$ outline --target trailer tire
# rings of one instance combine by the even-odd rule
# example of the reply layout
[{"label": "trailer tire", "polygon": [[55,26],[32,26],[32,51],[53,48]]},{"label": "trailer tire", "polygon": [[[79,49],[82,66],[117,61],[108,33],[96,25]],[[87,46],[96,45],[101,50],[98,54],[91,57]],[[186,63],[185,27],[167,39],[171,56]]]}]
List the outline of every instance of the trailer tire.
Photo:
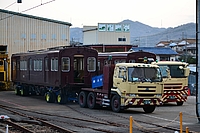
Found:
[{"label": "trailer tire", "polygon": [[96,108],[96,101],[95,94],[92,92],[90,92],[87,97],[87,104],[88,108],[92,109]]},{"label": "trailer tire", "polygon": [[80,107],[85,108],[87,107],[87,96],[86,92],[82,91],[79,93],[78,100]]},{"label": "trailer tire", "polygon": [[54,103],[55,101],[55,94],[54,96],[53,92],[47,92],[45,95],[45,99],[47,103]]},{"label": "trailer tire", "polygon": [[57,103],[62,104],[66,104],[67,100],[67,96],[64,94],[58,94],[57,99]]},{"label": "trailer tire", "polygon": [[151,113],[155,110],[156,106],[144,106],[143,109],[145,113]]},{"label": "trailer tire", "polygon": [[177,104],[177,106],[182,106],[184,102],[182,101],[180,102],[176,102]]},{"label": "trailer tire", "polygon": [[20,95],[20,86],[16,86],[15,89],[15,93],[16,95]]},{"label": "trailer tire", "polygon": [[121,110],[121,105],[120,96],[116,95],[115,94],[112,98],[111,103],[111,107],[114,112],[119,113]]},{"label": "trailer tire", "polygon": [[29,94],[29,90],[26,86],[22,86],[20,90],[21,92],[21,96],[27,96]]}]

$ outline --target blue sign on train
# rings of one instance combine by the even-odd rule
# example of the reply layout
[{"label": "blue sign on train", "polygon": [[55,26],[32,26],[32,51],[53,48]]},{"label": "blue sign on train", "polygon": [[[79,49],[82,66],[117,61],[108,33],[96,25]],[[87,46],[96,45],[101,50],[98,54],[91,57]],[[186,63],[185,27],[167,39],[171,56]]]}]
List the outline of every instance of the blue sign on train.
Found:
[{"label": "blue sign on train", "polygon": [[103,86],[103,75],[97,75],[99,76],[94,76],[92,79],[92,88],[95,88]]}]

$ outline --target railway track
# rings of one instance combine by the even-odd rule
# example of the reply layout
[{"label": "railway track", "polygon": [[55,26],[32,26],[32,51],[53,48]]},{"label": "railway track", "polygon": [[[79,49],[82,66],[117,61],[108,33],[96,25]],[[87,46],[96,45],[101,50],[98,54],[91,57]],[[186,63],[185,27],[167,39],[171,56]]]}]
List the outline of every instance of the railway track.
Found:
[{"label": "railway track", "polygon": [[[45,125],[53,128],[61,132],[73,132],[73,131],[65,129],[59,129],[62,128],[54,125],[56,124],[51,124],[47,123],[47,121],[51,121],[55,123],[60,123],[70,125],[76,127],[90,129],[94,131],[110,133],[118,133],[118,131],[114,130],[110,130],[103,128],[99,128],[98,126],[99,125],[101,125],[101,127],[110,126],[119,128],[124,127],[124,130],[128,130],[128,125],[122,125],[109,121],[103,121],[99,119],[97,120],[91,120],[80,118],[66,116],[60,115],[51,114],[42,112],[35,111],[31,111],[26,109],[15,108],[3,105],[0,105],[1,108],[11,112],[17,115],[30,118],[30,119],[38,121],[42,123],[42,125]],[[39,114],[41,115],[40,118],[39,118],[35,116],[30,116],[30,113]],[[90,125],[96,124],[96,126],[86,126],[89,125],[84,123],[90,123]],[[70,122],[69,119],[71,119],[71,121],[78,121],[79,123]],[[44,116],[49,117],[47,118],[41,118]],[[85,122],[82,124],[80,124],[80,122]],[[119,131],[119,133],[123,132],[124,131]],[[59,119],[54,119],[56,117]],[[20,127],[18,128],[22,130]],[[94,128],[97,127],[98,127],[98,128]],[[24,130],[26,130],[25,128]],[[121,128],[120,130],[122,130]]]},{"label": "railway track", "polygon": [[[44,99],[37,97],[38,98],[32,97],[33,98],[20,97],[20,101],[26,100],[30,102],[23,102],[23,104],[18,103],[18,99],[16,96],[16,101],[12,100],[6,95],[7,97],[0,101],[0,112],[6,112],[3,114],[8,114],[11,118],[10,120],[15,123],[23,126],[30,130],[35,132],[40,131],[41,133],[45,130],[49,130],[49,133],[53,132],[60,133],[61,131],[55,129],[42,123],[38,119],[45,121],[69,130],[73,132],[84,133],[82,132],[93,133],[122,133],[129,132],[129,122],[130,116],[133,116],[133,126],[132,128],[134,133],[155,133],[170,132],[179,131],[179,129],[173,127],[169,127],[169,125],[165,125],[163,120],[156,119],[148,116],[159,116],[160,113],[165,114],[165,110],[168,109],[168,105],[159,109],[156,114],[149,115],[144,113],[138,109],[131,110],[127,110],[122,113],[115,113],[110,110],[104,108],[98,109],[93,109],[93,110],[86,108],[81,108],[75,103],[68,103],[64,105],[50,104],[46,104],[48,103],[41,101]],[[15,130],[19,133],[20,129],[14,128],[14,126],[9,127],[9,129],[15,131]],[[19,116],[24,117],[19,119],[13,119],[12,120],[13,116]],[[189,133],[198,133],[190,130]],[[172,112],[175,110],[176,106],[171,110]],[[175,127],[179,127],[177,121]],[[165,129],[167,128],[175,128],[173,129]],[[185,108],[183,107],[179,107],[180,109]],[[186,131],[183,128],[183,133]],[[7,124],[5,122],[4,128]],[[149,123],[149,121],[150,120],[153,122]],[[145,119],[149,119],[146,122]],[[29,128],[31,124],[32,128]],[[8,133],[13,133],[12,131]],[[34,117],[35,119],[31,118]]]},{"label": "railway track", "polygon": [[[16,115],[22,116],[31,119],[29,120],[34,120],[40,123],[41,124],[36,124],[35,122],[34,125],[31,121],[27,121],[25,122],[22,120],[18,122],[14,122],[14,120],[10,119],[1,120],[6,124],[7,124],[11,126],[17,130],[18,133],[19,131],[19,130],[23,132],[30,133],[34,133],[38,131],[33,131],[29,129],[25,126],[23,126],[20,124],[18,123],[25,123],[31,125],[31,126],[29,127],[37,125],[42,127],[40,127],[40,130],[49,131],[50,128],[51,130],[51,132],[54,133],[60,132],[67,133],[74,133],[74,131],[67,129],[57,125],[44,120],[37,117],[28,115],[24,113],[20,113],[18,108],[14,108],[8,106],[2,105],[0,105],[1,109],[4,109],[11,112]],[[26,111],[28,110],[23,110]],[[18,109],[18,112],[17,110]]]}]

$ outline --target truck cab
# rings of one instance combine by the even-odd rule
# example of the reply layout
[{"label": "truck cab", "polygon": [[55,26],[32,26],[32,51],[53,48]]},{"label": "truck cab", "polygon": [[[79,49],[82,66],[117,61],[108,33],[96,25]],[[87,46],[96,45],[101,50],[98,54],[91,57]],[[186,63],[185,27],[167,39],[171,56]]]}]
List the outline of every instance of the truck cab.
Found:
[{"label": "truck cab", "polygon": [[159,66],[161,71],[164,83],[164,90],[163,101],[164,103],[175,102],[180,106],[183,105],[184,102],[186,102],[188,94],[188,77],[191,69],[187,68],[188,64],[189,63],[177,61],[155,61],[157,62],[152,62],[152,64],[157,65]]}]

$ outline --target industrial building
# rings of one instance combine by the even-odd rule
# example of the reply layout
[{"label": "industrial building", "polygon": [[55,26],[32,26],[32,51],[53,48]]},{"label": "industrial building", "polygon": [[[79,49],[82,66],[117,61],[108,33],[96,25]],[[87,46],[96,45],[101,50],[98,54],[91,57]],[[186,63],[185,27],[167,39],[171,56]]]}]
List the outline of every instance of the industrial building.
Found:
[{"label": "industrial building", "polygon": [[130,43],[130,24],[120,23],[98,23],[98,26],[83,26],[83,45],[86,45],[92,47],[96,49],[100,52],[113,52],[128,51],[132,46]]},{"label": "industrial building", "polygon": [[48,48],[53,47],[66,46],[70,45],[70,29],[71,23],[54,20],[35,16],[10,11],[6,10],[0,9],[0,46],[6,46],[7,48],[8,55],[10,58],[12,54],[21,52],[25,52],[35,50],[39,50]]}]

